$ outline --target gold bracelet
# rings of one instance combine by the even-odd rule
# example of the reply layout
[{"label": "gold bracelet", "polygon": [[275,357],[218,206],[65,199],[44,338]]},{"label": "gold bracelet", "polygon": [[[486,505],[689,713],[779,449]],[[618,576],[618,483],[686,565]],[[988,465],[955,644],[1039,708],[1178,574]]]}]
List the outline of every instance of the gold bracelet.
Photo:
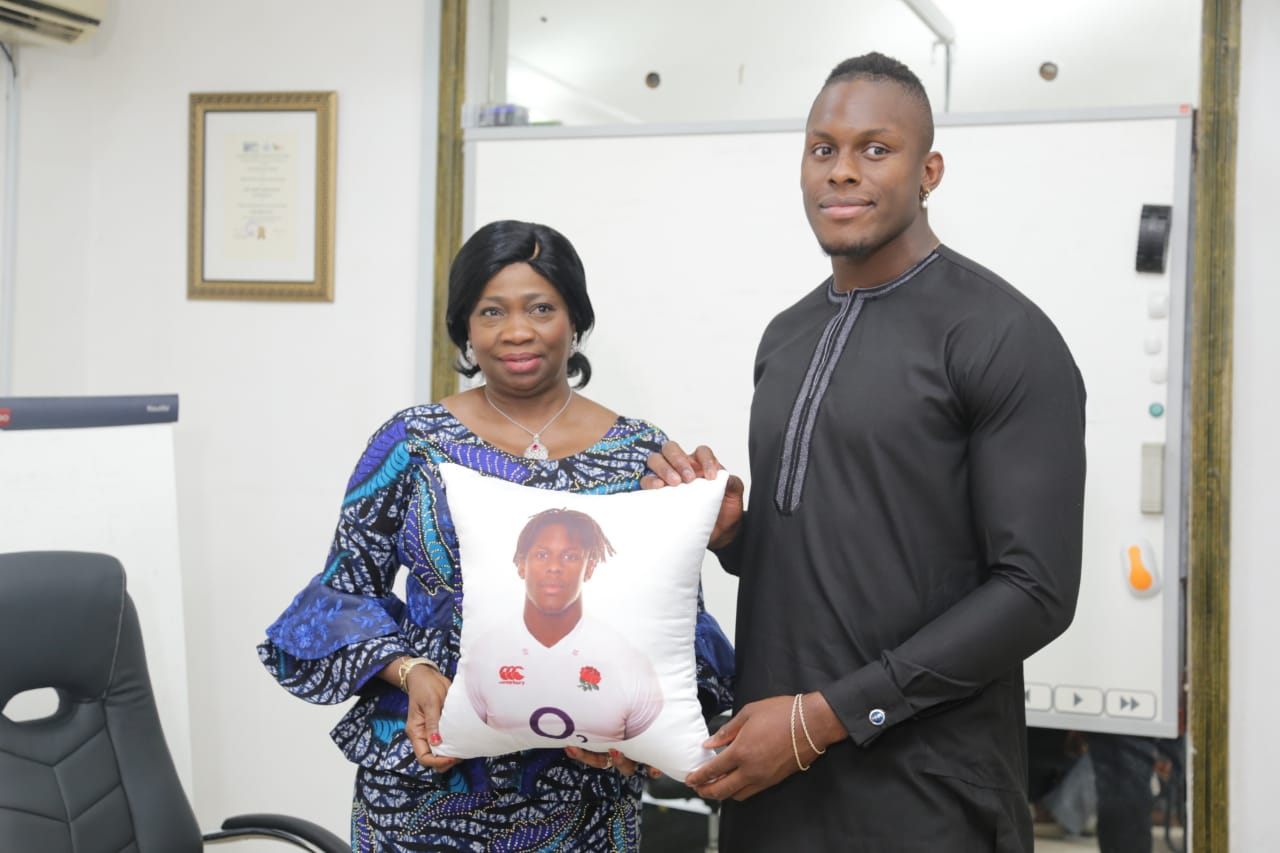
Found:
[{"label": "gold bracelet", "polygon": [[793,752],[797,765],[801,771],[807,771],[811,765],[805,765],[800,759],[796,734],[796,725],[797,711],[799,704],[800,694],[797,694],[796,698],[792,706],[790,724],[790,733]]},{"label": "gold bracelet", "polygon": [[433,660],[423,657],[402,658],[398,668],[398,676],[400,688],[403,692],[408,693],[407,684],[407,678],[411,670],[416,666],[421,665],[425,665],[440,673],[440,668]]},{"label": "gold bracelet", "polygon": [[804,737],[810,747],[819,756],[824,755],[826,750],[817,748],[810,735],[807,725],[804,713],[802,694],[797,694],[795,701],[799,711],[799,716]]}]

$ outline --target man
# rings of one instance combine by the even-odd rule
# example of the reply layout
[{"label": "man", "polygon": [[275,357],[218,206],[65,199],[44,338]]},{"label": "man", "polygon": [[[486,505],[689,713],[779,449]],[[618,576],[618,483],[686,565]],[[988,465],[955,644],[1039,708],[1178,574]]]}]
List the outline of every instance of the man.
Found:
[{"label": "man", "polygon": [[596,521],[586,513],[565,509],[548,509],[532,517],[518,537],[513,561],[525,586],[523,618],[518,625],[486,635],[466,657],[468,699],[483,722],[501,731],[530,732],[583,750],[637,736],[651,725],[662,708],[662,692],[653,664],[612,627],[584,615],[582,589],[597,567],[615,551]]},{"label": "man", "polygon": [[[725,799],[721,841],[725,851],[1030,851],[1033,842],[1027,801],[1022,661],[1066,629],[1073,616],[1079,581],[1084,472],[1084,390],[1076,365],[1056,329],[1038,308],[1002,279],[939,243],[928,222],[926,202],[943,177],[928,99],[918,79],[904,65],[874,52],[839,64],[816,97],[807,120],[800,184],[808,221],[832,265],[832,277],[770,322],[758,348],[750,429],[752,491],[745,515],[740,482],[730,489],[711,543],[726,569],[739,575],[736,714],[707,744],[723,751],[686,779],[702,796]],[[674,485],[720,467],[706,447],[688,455],[671,444],[649,466],[666,484]]]}]

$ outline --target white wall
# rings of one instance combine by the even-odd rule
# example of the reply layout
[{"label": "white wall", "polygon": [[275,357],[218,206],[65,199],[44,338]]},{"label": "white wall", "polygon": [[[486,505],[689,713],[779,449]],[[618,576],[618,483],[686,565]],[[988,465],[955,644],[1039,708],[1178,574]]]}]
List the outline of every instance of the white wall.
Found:
[{"label": "white wall", "polygon": [[1242,22],[1239,139],[1237,170],[1236,247],[1231,513],[1230,746],[1230,838],[1232,850],[1251,851],[1275,848],[1274,773],[1280,762],[1280,743],[1274,723],[1280,692],[1277,686],[1275,655],[1280,643],[1280,622],[1276,618],[1280,589],[1277,485],[1280,481],[1280,446],[1276,439],[1280,410],[1276,373],[1280,360],[1280,336],[1276,332],[1276,318],[1280,316],[1280,283],[1274,257],[1276,199],[1280,197],[1280,168],[1273,152],[1280,128],[1273,82],[1280,77],[1280,5],[1271,0],[1244,0]]},{"label": "white wall", "polygon": [[[213,828],[227,813],[273,809],[308,816],[347,836],[352,770],[327,737],[342,710],[308,705],[281,691],[258,663],[254,647],[267,625],[323,563],[346,477],[369,433],[391,412],[413,402],[414,343],[421,288],[429,306],[430,284],[419,279],[432,254],[430,185],[433,180],[439,4],[410,0],[385,0],[366,10],[338,0],[220,0],[131,0],[111,4],[105,25],[90,43],[72,48],[24,48],[19,55],[21,126],[12,393],[19,395],[178,392],[182,409],[176,432],[180,532],[188,646],[195,805],[203,826]],[[332,305],[189,301],[186,296],[188,94],[196,91],[336,90],[338,94],[336,296]]]},{"label": "white wall", "polygon": [[[14,217],[9,203],[15,196],[16,169],[10,161],[16,157],[16,140],[10,139],[10,130],[17,124],[9,119],[18,109],[18,99],[13,65],[7,58],[0,56],[3,67],[0,71],[0,133],[0,190],[0,394],[7,394],[10,389],[12,370],[11,357],[13,330],[12,303],[13,253],[7,250],[14,242]],[[16,59],[17,45],[8,45],[9,54]]]}]

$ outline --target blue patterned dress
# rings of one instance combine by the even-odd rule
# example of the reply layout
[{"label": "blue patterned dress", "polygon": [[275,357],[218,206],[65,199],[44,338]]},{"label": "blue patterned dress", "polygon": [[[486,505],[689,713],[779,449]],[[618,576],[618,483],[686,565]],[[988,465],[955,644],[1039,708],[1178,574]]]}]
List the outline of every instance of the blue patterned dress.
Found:
[{"label": "blue patterned dress", "polygon": [[[431,657],[450,678],[457,668],[464,574],[457,561],[457,542],[437,467],[447,460],[508,481],[546,489],[602,494],[635,490],[645,470],[645,459],[666,440],[661,431],[647,422],[620,417],[602,439],[581,454],[540,462],[502,452],[474,434],[438,403],[398,412],[373,435],[351,478],[326,566],[270,627],[258,653],[264,665],[288,691],[313,703],[334,703],[360,697],[331,733],[337,745],[358,766],[352,816],[353,851],[638,851],[640,777],[589,768],[555,748],[463,761],[441,774],[419,765],[404,731],[408,697],[376,676],[391,660],[404,655]],[[727,639],[699,600],[696,640],[699,698],[708,714],[730,706],[734,655]],[[400,566],[408,569],[403,602],[392,590]]]}]

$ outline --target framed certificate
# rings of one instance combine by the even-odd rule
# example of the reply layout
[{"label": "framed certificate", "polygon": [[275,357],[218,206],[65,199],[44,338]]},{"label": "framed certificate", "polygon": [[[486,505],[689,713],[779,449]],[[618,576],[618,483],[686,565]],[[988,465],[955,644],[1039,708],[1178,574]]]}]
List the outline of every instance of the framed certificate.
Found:
[{"label": "framed certificate", "polygon": [[332,301],[335,191],[336,92],[294,92],[290,93],[197,93],[190,95],[188,263],[188,298],[296,301]]}]

